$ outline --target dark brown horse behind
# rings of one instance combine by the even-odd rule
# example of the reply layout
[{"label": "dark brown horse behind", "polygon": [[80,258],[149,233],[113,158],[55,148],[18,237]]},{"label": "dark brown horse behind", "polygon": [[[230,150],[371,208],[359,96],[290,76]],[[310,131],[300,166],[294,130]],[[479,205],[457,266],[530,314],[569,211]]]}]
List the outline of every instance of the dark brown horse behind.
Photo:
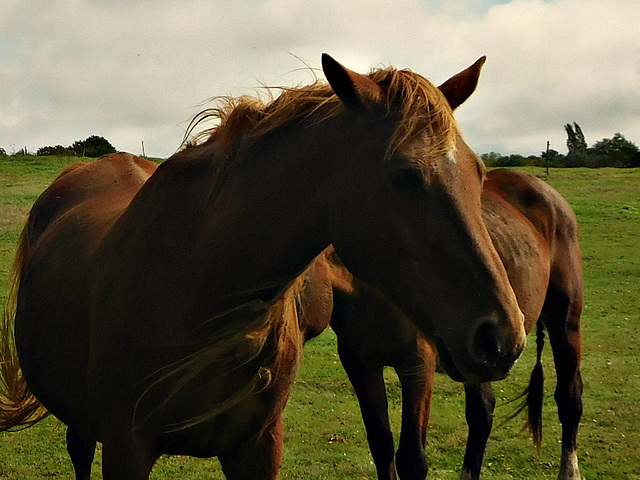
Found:
[{"label": "dark brown horse behind", "polygon": [[235,98],[206,114],[221,121],[202,142],[181,151],[158,167],[131,155],[119,154],[72,168],[55,180],[34,205],[23,234],[16,265],[15,315],[4,315],[1,426],[6,429],[39,420],[42,405],[68,426],[68,448],[79,480],[88,480],[96,441],[103,444],[102,468],[104,480],[147,480],[157,458],[165,453],[218,457],[227,479],[276,479],[279,470],[282,444],[282,414],[296,371],[302,343],[297,311],[308,265],[331,244],[349,270],[387,295],[446,356],[449,369],[469,381],[481,382],[504,378],[525,345],[522,315],[504,267],[484,225],[480,203],[485,168],[461,138],[451,110],[468,98],[478,81],[479,67],[453,77],[441,90],[411,70],[379,69],[366,76],[350,71],[325,54],[322,65],[328,82],[287,90],[270,103]]},{"label": "dark brown horse behind", "polygon": [[[557,377],[555,396],[562,429],[562,455],[558,480],[581,480],[576,452],[578,427],[582,413],[582,399],[580,322],[583,300],[583,290],[577,221],[571,208],[558,192],[536,177],[517,171],[501,169],[488,172],[482,196],[483,217],[495,246],[502,259],[525,317],[525,329],[529,333],[537,323],[537,361],[527,393],[529,424],[536,447],[540,448],[542,433],[543,376],[541,359],[545,328],[549,334],[553,351]],[[330,324],[337,334],[340,357],[358,398],[379,480],[389,480],[398,477],[402,480],[424,480],[427,474],[425,448],[436,361],[436,350],[405,317],[402,312],[382,297],[378,290],[350,274],[331,250],[317,260],[328,264],[309,271],[317,276],[307,283],[316,285],[312,305],[320,305],[318,287],[326,289],[327,278],[333,293],[333,314]],[[460,480],[475,480],[479,478],[483,458],[492,423],[495,400],[490,382],[465,382],[466,416],[469,432]],[[396,369],[402,388],[402,425],[397,454],[389,421],[383,369],[386,365]],[[320,324],[329,322],[326,316],[314,319]],[[455,372],[450,372],[455,380],[465,381]]]}]

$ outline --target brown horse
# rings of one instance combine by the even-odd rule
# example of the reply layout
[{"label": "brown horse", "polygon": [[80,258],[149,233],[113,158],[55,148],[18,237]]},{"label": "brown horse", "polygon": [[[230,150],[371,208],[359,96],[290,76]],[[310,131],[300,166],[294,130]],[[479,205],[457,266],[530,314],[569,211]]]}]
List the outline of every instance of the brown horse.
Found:
[{"label": "brown horse", "polygon": [[481,162],[462,140],[451,111],[474,90],[478,75],[473,69],[452,78],[443,92],[410,70],[381,69],[364,76],[350,71],[325,54],[322,65],[328,82],[285,91],[269,104],[248,98],[232,99],[203,115],[217,117],[220,123],[202,141],[179,152],[155,170],[147,161],[126,155],[111,156],[71,169],[54,181],[36,203],[25,228],[16,265],[16,315],[5,315],[6,331],[15,325],[16,360],[9,335],[4,336],[5,387],[1,422],[5,429],[39,419],[38,402],[68,426],[68,448],[79,479],[88,479],[96,441],[102,442],[104,479],[147,479],[157,458],[165,453],[218,458],[228,479],[275,479],[279,471],[282,442],[282,414],[296,371],[302,343],[296,312],[307,266],[329,245],[333,245],[349,270],[385,293],[447,356],[450,369],[473,383],[505,378],[526,341],[520,309],[505,270],[482,220],[480,196],[485,172]]},{"label": "brown horse", "polygon": [[[577,222],[573,211],[560,194],[538,178],[521,172],[500,169],[488,172],[482,196],[483,218],[507,272],[525,317],[525,330],[529,333],[537,322],[538,342],[537,361],[528,390],[529,423],[537,449],[541,447],[543,380],[541,359],[545,328],[549,331],[557,374],[555,397],[562,429],[562,453],[559,480],[581,480],[576,451],[576,439],[582,412],[582,383],[580,371],[580,319],[583,301],[583,290]],[[333,317],[330,324],[337,334],[340,358],[359,400],[372,454],[380,480],[399,478],[403,480],[424,480],[427,474],[425,446],[436,362],[435,349],[406,318],[403,313],[382,297],[377,289],[353,277],[335,255],[326,254],[331,266],[314,270],[318,275],[326,271],[333,288]],[[495,400],[490,383],[465,382],[466,416],[469,432],[461,480],[475,480],[479,478],[483,458],[492,423]],[[394,441],[389,422],[383,369],[386,365],[396,369],[402,388],[402,424],[398,449],[394,460]],[[317,285],[325,285],[326,279],[316,278]],[[453,372],[453,378],[464,382],[462,377]]]}]

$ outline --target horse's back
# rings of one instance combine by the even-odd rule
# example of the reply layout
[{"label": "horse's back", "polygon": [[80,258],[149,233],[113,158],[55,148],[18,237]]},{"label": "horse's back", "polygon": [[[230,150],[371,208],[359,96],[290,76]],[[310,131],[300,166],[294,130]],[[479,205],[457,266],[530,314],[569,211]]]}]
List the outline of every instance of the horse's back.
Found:
[{"label": "horse's back", "polygon": [[526,317],[526,330],[530,331],[540,315],[550,284],[558,275],[581,276],[578,240],[577,220],[573,211],[566,200],[548,184],[535,176],[512,169],[498,169],[488,172],[482,197],[484,219],[495,246],[504,264],[520,305]]},{"label": "horse's back", "polygon": [[157,167],[155,163],[140,157],[125,153],[117,153],[103,156],[91,163],[83,162],[78,162],[71,165],[62,170],[47,189],[39,196],[31,210],[27,225],[31,242],[35,241],[43,234],[53,221],[59,218],[69,210],[88,200],[109,196],[113,200],[118,197],[122,200],[130,199],[131,193],[135,193]]},{"label": "horse's back", "polygon": [[111,154],[90,163],[75,164],[65,169],[42,194],[35,203],[27,220],[24,251],[16,315],[16,342],[22,370],[32,391],[50,411],[70,425],[78,422],[70,412],[86,409],[85,386],[86,361],[88,354],[88,287],[91,283],[90,272],[91,256],[106,231],[127,205],[155,168],[155,164],[144,159],[127,154]]},{"label": "horse's back", "polygon": [[497,169],[489,172],[485,184],[485,192],[492,192],[500,196],[507,201],[527,218],[545,238],[550,245],[557,239],[557,235],[565,235],[577,238],[577,220],[573,211],[561,194],[547,183],[535,176],[520,171],[508,169]]}]

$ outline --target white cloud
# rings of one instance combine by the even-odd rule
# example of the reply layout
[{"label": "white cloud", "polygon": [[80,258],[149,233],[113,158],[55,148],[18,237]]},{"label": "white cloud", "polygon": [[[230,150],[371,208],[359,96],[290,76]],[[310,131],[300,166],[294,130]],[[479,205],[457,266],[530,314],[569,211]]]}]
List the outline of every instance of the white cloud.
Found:
[{"label": "white cloud", "polygon": [[94,134],[106,137],[119,149],[139,153],[142,139],[148,155],[167,156],[177,148],[189,118],[201,109],[200,103],[215,95],[249,93],[261,83],[291,85],[312,80],[296,56],[316,67],[324,50],[355,70],[365,71],[380,64],[409,67],[439,83],[485,54],[489,56],[478,91],[457,115],[469,144],[479,152],[489,151],[539,153],[550,139],[553,148],[564,151],[564,123],[578,121],[591,143],[620,130],[631,141],[640,142],[640,34],[640,4],[635,0],[601,0],[595,3],[578,0],[520,0],[496,2],[401,0],[397,2],[256,0],[114,1],[49,1],[37,2],[7,1],[0,14],[0,145],[6,149],[71,143]]}]

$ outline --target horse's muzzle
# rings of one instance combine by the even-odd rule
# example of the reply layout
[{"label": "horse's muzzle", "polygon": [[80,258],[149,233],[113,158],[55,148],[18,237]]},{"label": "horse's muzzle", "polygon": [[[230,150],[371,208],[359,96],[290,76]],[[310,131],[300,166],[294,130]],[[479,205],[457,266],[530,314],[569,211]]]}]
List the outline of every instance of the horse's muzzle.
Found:
[{"label": "horse's muzzle", "polygon": [[476,383],[499,380],[506,377],[523,350],[526,340],[525,336],[513,338],[505,334],[505,330],[500,328],[492,318],[484,318],[477,321],[470,330],[467,339],[466,348],[458,348],[462,345],[456,345],[453,349],[449,348],[444,340],[438,337],[436,343],[440,363],[449,376],[455,381]]}]

